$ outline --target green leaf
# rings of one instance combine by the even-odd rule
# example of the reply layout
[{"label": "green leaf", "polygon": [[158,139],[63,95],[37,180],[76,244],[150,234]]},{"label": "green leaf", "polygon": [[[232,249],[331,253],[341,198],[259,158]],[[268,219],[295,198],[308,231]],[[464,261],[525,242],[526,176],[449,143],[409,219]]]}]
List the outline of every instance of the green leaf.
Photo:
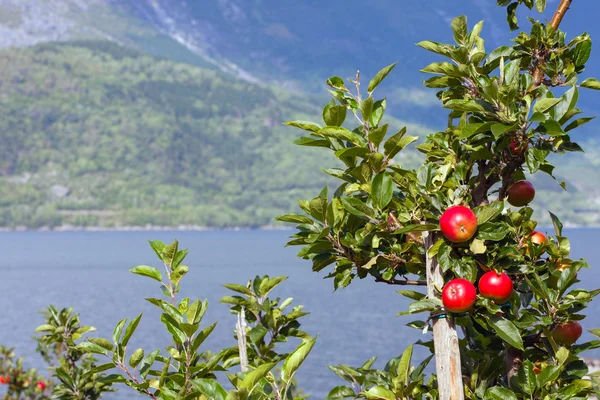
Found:
[{"label": "green leaf", "polygon": [[361,111],[361,114],[363,118],[363,121],[368,122],[370,121],[373,110],[374,104],[374,100],[372,96],[369,96],[369,97],[361,101],[360,107]]},{"label": "green leaf", "polygon": [[199,347],[213,331],[217,324],[217,322],[215,322],[209,326],[197,334],[197,335],[192,342],[192,348],[195,352]]},{"label": "green leaf", "polygon": [[467,20],[466,16],[462,15],[461,16],[454,18],[451,25],[453,31],[454,39],[458,45],[466,45],[468,37],[468,31]]},{"label": "green leaf", "polygon": [[553,98],[542,98],[544,99],[539,99],[534,106],[533,111],[534,113],[538,112],[545,113],[561,101],[560,97],[559,99]]},{"label": "green leaf", "polygon": [[409,382],[409,375],[411,364],[412,357],[413,353],[413,346],[411,343],[403,353],[399,361],[397,369],[397,376],[402,384],[407,386]]},{"label": "green leaf", "polygon": [[376,75],[370,82],[368,86],[368,93],[372,93],[375,89],[395,67],[397,63],[393,63],[379,71]]},{"label": "green leaf", "polygon": [[596,90],[600,90],[600,81],[599,81],[595,78],[586,78],[580,85],[580,87],[582,87]]},{"label": "green leaf", "polygon": [[498,201],[485,206],[475,207],[473,210],[477,217],[478,227],[492,220],[502,213],[504,206],[504,202]]},{"label": "green leaf", "polygon": [[103,364],[102,364],[88,370],[83,374],[83,377],[89,377],[95,374],[109,370],[116,367],[115,363],[111,362]]},{"label": "green leaf", "polygon": [[284,382],[289,383],[297,370],[304,361],[312,349],[318,338],[314,338],[314,339],[304,342],[285,359],[282,369],[281,373],[281,377]]},{"label": "green leaf", "polygon": [[268,295],[270,291],[283,282],[289,278],[285,276],[279,276],[277,277],[271,278],[263,280],[260,285],[260,295],[264,297]]},{"label": "green leaf", "polygon": [[501,241],[508,233],[508,228],[505,224],[501,223],[496,223],[488,222],[479,226],[477,232],[477,238],[484,240]]},{"label": "green leaf", "polygon": [[53,331],[57,328],[53,325],[48,324],[44,324],[39,326],[35,329],[35,332],[55,332]]},{"label": "green leaf", "polygon": [[142,316],[141,312],[136,318],[129,323],[126,329],[120,344],[124,347],[127,346],[128,343],[131,337],[135,331],[142,317]]},{"label": "green leaf", "polygon": [[179,244],[177,240],[174,241],[174,242],[168,245],[164,248],[162,253],[163,257],[163,261],[169,266],[174,266],[174,262],[177,256],[178,250],[178,244]]},{"label": "green leaf", "polygon": [[156,350],[152,352],[147,356],[143,358],[139,366],[139,370],[140,376],[144,379],[146,378],[159,353],[159,350]]},{"label": "green leaf", "polygon": [[535,0],[535,4],[536,10],[540,13],[544,13],[546,6],[546,0]]},{"label": "green leaf", "polygon": [[151,247],[156,254],[161,261],[162,259],[162,252],[165,246],[165,245],[162,241],[158,240],[154,240],[156,241],[149,241],[149,243]]},{"label": "green leaf", "polygon": [[589,122],[594,119],[596,118],[594,117],[587,117],[583,118],[580,118],[573,121],[568,125],[564,128],[564,132],[568,132],[585,124]]},{"label": "green leaf", "polygon": [[368,400],[396,400],[395,394],[391,391],[382,386],[375,386],[370,389],[364,394]]},{"label": "green leaf", "polygon": [[192,381],[192,385],[201,393],[208,397],[208,399],[215,400],[225,400],[227,396],[226,390],[219,384],[217,380],[211,379],[198,378],[193,380]]},{"label": "green leaf", "polygon": [[254,344],[258,344],[260,340],[264,338],[264,336],[268,333],[268,329],[262,325],[260,324],[255,326],[251,329],[250,330],[247,335],[250,340],[250,342]]},{"label": "green leaf", "polygon": [[536,392],[537,382],[536,376],[533,369],[533,364],[530,360],[525,360],[520,366],[518,372],[518,378],[519,384],[522,390],[526,393],[531,395]]},{"label": "green leaf", "polygon": [[387,132],[388,126],[388,124],[386,124],[374,129],[369,132],[369,140],[376,148],[380,145],[384,138]]},{"label": "green leaf", "polygon": [[521,350],[524,350],[523,343],[520,332],[512,322],[500,316],[493,315],[488,318],[490,324],[499,337],[505,341],[505,342],[514,347]]},{"label": "green leaf", "polygon": [[562,236],[562,233],[563,225],[560,221],[556,215],[549,211],[548,211],[550,215],[553,225],[555,229],[556,236]]},{"label": "green leaf", "polygon": [[473,254],[485,254],[487,249],[485,242],[479,239],[474,239],[470,244],[469,248]]},{"label": "green leaf", "polygon": [[140,349],[135,350],[130,357],[129,361],[129,365],[133,368],[137,367],[144,357],[144,351],[142,348],[138,348]]},{"label": "green leaf", "polygon": [[254,295],[252,291],[248,288],[245,286],[237,284],[224,284],[223,286],[226,288],[231,290],[248,296],[252,296]]},{"label": "green leaf", "polygon": [[125,319],[120,320],[115,327],[113,331],[113,335],[112,338],[114,343],[117,344],[119,343],[122,332],[125,325],[127,321],[126,317]]},{"label": "green leaf", "polygon": [[317,124],[311,122],[305,121],[301,121],[298,120],[294,121],[290,121],[283,123],[286,125],[298,128],[307,131],[315,133],[318,132],[321,128],[321,126]]},{"label": "green leaf", "polygon": [[372,183],[371,196],[373,200],[373,205],[379,209],[382,210],[388,205],[392,198],[393,194],[393,182],[391,177],[388,173],[384,171],[375,176]]},{"label": "green leaf", "polygon": [[140,265],[130,270],[131,273],[144,276],[149,277],[159,282],[163,281],[162,280],[162,276],[159,270],[153,267],[145,265]]},{"label": "green leaf", "polygon": [[349,92],[347,88],[345,86],[344,81],[341,77],[336,76],[329,78],[326,82],[327,85],[335,89],[336,89],[340,90],[344,92]]},{"label": "green leaf", "polygon": [[484,396],[484,400],[518,400],[517,396],[512,391],[502,387],[495,386],[487,389]]},{"label": "green leaf", "polygon": [[386,156],[388,160],[390,160],[403,149],[408,145],[419,139],[418,137],[408,136],[404,137],[406,130],[406,126],[397,133],[392,136],[385,142],[384,147],[384,151]]},{"label": "green leaf", "polygon": [[338,127],[342,125],[346,118],[347,109],[345,106],[339,105],[329,106],[329,105],[324,108],[323,115],[323,120],[327,126],[338,126]]},{"label": "green leaf", "polygon": [[425,298],[426,294],[418,292],[411,290],[397,290],[397,294],[398,293],[408,298],[419,301]]},{"label": "green leaf", "polygon": [[327,139],[320,139],[312,137],[301,137],[297,139],[293,142],[293,143],[297,145],[313,147],[320,147],[329,148],[331,144],[331,142]]},{"label": "green leaf", "polygon": [[340,127],[330,126],[326,126],[319,131],[319,134],[323,136],[346,141],[359,145],[364,144],[364,139],[359,135],[344,128]]},{"label": "green leaf", "polygon": [[540,373],[537,378],[538,380],[538,387],[542,388],[542,387],[551,382],[556,380],[559,376],[562,371],[563,366],[559,365],[549,365],[544,367]]},{"label": "green leaf", "polygon": [[356,394],[353,389],[347,386],[338,386],[334,388],[328,393],[328,394],[325,400],[339,400],[349,398],[355,398]]},{"label": "green leaf", "polygon": [[239,389],[247,389],[251,394],[255,387],[276,364],[277,363],[267,363],[259,366],[255,369],[247,373],[239,385]]},{"label": "green leaf", "polygon": [[107,350],[104,348],[93,343],[89,342],[84,342],[80,343],[76,346],[77,350],[88,353],[92,353],[104,355],[107,355]]},{"label": "green leaf", "polygon": [[103,348],[109,351],[113,351],[113,344],[108,340],[104,338],[88,338],[89,342],[90,342]]}]

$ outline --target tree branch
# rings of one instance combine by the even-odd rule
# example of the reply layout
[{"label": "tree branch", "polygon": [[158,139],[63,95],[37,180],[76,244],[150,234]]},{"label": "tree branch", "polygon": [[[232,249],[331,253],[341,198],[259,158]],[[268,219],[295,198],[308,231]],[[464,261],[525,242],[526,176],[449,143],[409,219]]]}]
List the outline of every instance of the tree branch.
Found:
[{"label": "tree branch", "polygon": [[387,280],[381,277],[376,277],[375,280],[377,282],[383,282],[392,285],[404,285],[423,286],[427,286],[427,282],[425,281],[421,281],[405,279],[401,280],[397,279],[387,279]]},{"label": "tree branch", "polygon": [[[557,30],[572,2],[572,0],[562,0],[558,7],[550,23],[554,30]],[[529,90],[530,92],[544,82],[544,74],[541,67],[545,61],[544,59],[546,55],[543,55],[542,59],[538,59],[538,63],[534,72],[533,79],[534,82],[532,86]]]},{"label": "tree branch", "polygon": [[[505,364],[509,386],[511,377],[515,375],[518,371],[519,367],[522,362],[522,352],[514,348],[510,347],[506,349],[505,360]],[[550,25],[556,30],[557,30],[572,2],[572,0],[561,0],[561,1],[551,21]],[[548,54],[543,54],[541,59],[538,59],[538,63],[534,72],[534,82],[529,91],[530,92],[541,84],[542,84],[545,76],[542,67]],[[538,341],[541,336],[542,335],[538,334],[526,338],[525,345],[531,345]],[[510,182],[510,179],[504,181],[499,194],[500,199],[504,198],[507,189]]]}]

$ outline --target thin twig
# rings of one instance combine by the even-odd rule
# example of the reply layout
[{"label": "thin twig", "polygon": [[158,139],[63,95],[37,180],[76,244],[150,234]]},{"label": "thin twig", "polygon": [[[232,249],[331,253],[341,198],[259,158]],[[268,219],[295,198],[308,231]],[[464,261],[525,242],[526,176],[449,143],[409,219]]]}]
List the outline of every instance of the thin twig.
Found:
[{"label": "thin twig", "polygon": [[386,283],[392,285],[402,285],[423,286],[427,286],[427,282],[425,281],[421,281],[406,279],[385,279],[381,277],[376,277],[375,280],[377,282],[381,282]]}]

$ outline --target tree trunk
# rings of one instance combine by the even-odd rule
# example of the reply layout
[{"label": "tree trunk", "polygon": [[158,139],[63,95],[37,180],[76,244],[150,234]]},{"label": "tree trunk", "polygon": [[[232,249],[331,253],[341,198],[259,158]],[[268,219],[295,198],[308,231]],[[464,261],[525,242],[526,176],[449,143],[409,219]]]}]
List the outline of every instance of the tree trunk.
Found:
[{"label": "tree trunk", "polygon": [[[458,337],[455,327],[454,322],[452,318],[433,318],[433,332],[435,357],[439,396],[439,400],[464,400],[463,386],[461,364]],[[428,296],[431,298],[440,297],[436,291],[435,286],[441,289],[444,285],[443,273],[437,261],[436,256],[432,259],[427,258],[427,280]],[[437,239],[436,235],[431,232],[423,232],[424,245],[427,250],[434,244]]]}]

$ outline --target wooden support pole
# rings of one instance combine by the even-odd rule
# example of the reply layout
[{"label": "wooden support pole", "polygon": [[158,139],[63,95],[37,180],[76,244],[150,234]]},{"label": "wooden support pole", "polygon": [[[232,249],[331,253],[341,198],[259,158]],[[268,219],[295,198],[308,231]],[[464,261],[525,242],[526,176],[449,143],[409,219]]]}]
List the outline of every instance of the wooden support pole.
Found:
[{"label": "wooden support pole", "polygon": [[[434,350],[435,354],[436,368],[439,396],[439,400],[464,400],[464,396],[461,365],[458,337],[455,327],[453,319],[449,318],[435,318],[432,323],[433,327]],[[437,261],[436,256],[432,259],[427,258],[427,280],[428,298],[440,298],[434,287],[436,286],[441,289],[444,285],[443,273]],[[423,232],[424,245],[427,250],[433,246],[437,239],[436,235],[431,232]]]}]

